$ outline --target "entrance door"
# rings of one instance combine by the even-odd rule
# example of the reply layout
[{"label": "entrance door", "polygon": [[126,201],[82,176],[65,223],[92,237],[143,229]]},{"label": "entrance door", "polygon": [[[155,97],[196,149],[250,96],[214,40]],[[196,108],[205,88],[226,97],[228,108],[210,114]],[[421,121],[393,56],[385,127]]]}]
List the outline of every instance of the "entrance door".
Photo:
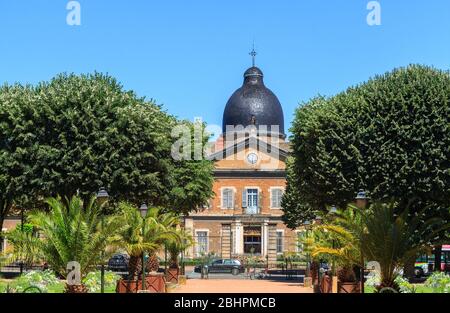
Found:
[{"label": "entrance door", "polygon": [[246,254],[250,254],[252,253],[257,254],[261,254],[262,250],[261,249],[261,227],[259,226],[247,226],[249,227],[244,227],[244,253]]}]

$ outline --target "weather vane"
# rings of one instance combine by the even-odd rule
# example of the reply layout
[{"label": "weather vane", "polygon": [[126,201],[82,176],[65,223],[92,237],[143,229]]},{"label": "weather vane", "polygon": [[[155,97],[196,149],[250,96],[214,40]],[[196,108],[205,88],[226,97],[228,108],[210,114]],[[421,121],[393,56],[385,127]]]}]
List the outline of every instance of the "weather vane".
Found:
[{"label": "weather vane", "polygon": [[249,53],[252,57],[252,64],[254,68],[255,66],[255,61],[257,54],[256,50],[255,52],[255,46],[253,42],[253,48],[251,52]]}]

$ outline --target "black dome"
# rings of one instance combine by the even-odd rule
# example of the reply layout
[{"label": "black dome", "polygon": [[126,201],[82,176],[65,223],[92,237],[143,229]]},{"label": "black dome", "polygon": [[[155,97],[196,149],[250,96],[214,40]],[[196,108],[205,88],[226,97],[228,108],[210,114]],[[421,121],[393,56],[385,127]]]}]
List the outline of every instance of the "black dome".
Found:
[{"label": "black dome", "polygon": [[[264,85],[262,71],[256,67],[250,67],[244,74],[244,83],[242,87],[235,91],[228,101],[225,108],[223,118],[223,133],[227,133],[227,126],[234,126],[241,125],[244,127],[255,124],[257,128],[262,125],[267,125],[267,131],[272,132],[276,131],[279,135],[284,136],[284,117],[281,105],[275,94]],[[278,126],[278,130],[273,128],[274,125]]]}]

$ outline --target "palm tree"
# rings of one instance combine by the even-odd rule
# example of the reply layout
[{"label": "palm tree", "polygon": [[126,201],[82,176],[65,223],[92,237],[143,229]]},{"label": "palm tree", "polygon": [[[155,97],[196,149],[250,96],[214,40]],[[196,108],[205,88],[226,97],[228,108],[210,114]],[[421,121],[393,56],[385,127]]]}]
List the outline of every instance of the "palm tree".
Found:
[{"label": "palm tree", "polygon": [[399,270],[412,261],[416,259],[418,255],[428,250],[437,235],[450,228],[450,224],[441,218],[437,217],[426,220],[423,220],[424,212],[429,208],[425,208],[421,211],[415,214],[410,214],[411,203],[404,208],[400,214],[394,213],[399,210],[397,202],[392,201],[388,204],[378,203],[373,204],[368,212],[362,215],[365,232],[362,233],[359,239],[362,246],[364,255],[370,260],[376,261],[380,264],[381,272],[381,285],[376,289],[380,290],[386,287],[398,290],[399,288],[395,282]]},{"label": "palm tree", "polygon": [[[55,272],[63,277],[66,277],[66,268],[69,262],[77,262],[80,266],[80,275],[83,279],[88,272],[95,269],[97,264],[99,264],[104,256],[104,252],[111,237],[118,228],[117,221],[113,218],[108,218],[101,222],[101,208],[95,204],[96,197],[92,197],[86,206],[80,198],[75,196],[63,202],[58,198],[49,198],[46,202],[50,208],[50,212],[32,211],[28,218],[29,222],[35,226],[43,236],[41,240],[34,242],[42,255],[42,257]],[[71,293],[87,292],[86,288],[81,282],[77,285],[72,285],[66,284],[66,292]]]},{"label": "palm tree", "polygon": [[343,211],[339,210],[331,216],[327,216],[323,224],[316,227],[313,243],[310,248],[312,257],[318,259],[326,259],[331,260],[340,268],[337,275],[341,277],[340,281],[348,281],[347,278],[355,276],[354,268],[364,266],[361,255],[361,244],[358,239],[364,231],[364,227],[361,214],[355,206],[349,205],[347,209]]},{"label": "palm tree", "polygon": [[181,253],[185,251],[194,244],[194,239],[190,233],[182,228],[176,230],[178,238],[169,242],[166,246],[170,256],[170,268],[179,268],[178,258]]},{"label": "palm tree", "polygon": [[142,268],[141,261],[144,254],[148,253],[150,256],[145,268],[150,272],[159,269],[159,262],[156,255],[157,251],[162,247],[165,242],[177,240],[178,236],[176,230],[176,226],[179,222],[179,218],[173,214],[169,213],[161,213],[160,209],[156,208],[149,209],[146,218],[142,219],[141,215],[137,209],[128,203],[120,203],[119,206],[121,213],[118,219],[120,224],[125,226],[120,228],[112,243],[116,247],[125,251],[130,256],[129,265],[129,279],[138,279]]},{"label": "palm tree", "polygon": [[40,263],[44,260],[43,256],[41,252],[38,248],[40,239],[31,232],[24,232],[18,229],[6,233],[5,236],[9,243],[8,247],[5,251],[0,254],[0,267],[5,266],[12,263],[20,261],[24,264],[25,268],[30,268],[34,265]]},{"label": "palm tree", "polygon": [[[436,235],[449,228],[450,224],[438,217],[423,221],[423,213],[427,208],[416,214],[410,214],[410,204],[402,210],[396,202],[392,201],[387,204],[378,202],[373,204],[367,209],[360,209],[351,205],[346,210],[337,213],[335,217],[327,221],[316,229],[318,239],[310,243],[313,257],[319,257],[332,258],[343,265],[352,265],[364,266],[362,255],[368,260],[379,262],[381,270],[381,283],[377,290],[387,287],[398,290],[395,280],[398,275],[398,270],[429,248]],[[330,243],[332,239],[335,244],[333,248]],[[403,211],[398,216],[395,211]]]}]

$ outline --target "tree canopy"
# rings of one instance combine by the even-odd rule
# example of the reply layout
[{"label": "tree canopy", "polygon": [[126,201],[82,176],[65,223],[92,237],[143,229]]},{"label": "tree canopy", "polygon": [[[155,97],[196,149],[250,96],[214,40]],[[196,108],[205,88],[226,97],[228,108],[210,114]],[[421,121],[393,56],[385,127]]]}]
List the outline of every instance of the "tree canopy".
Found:
[{"label": "tree canopy", "polygon": [[450,202],[450,74],[427,66],[411,65],[376,77],[361,85],[353,87],[333,97],[316,97],[297,109],[291,131],[293,135],[291,139],[294,159],[289,169],[291,173],[285,198],[285,219],[291,226],[295,226],[311,215],[310,211],[299,212],[298,205],[289,205],[288,199],[295,197],[311,210],[323,210],[328,206],[334,205],[344,207],[353,200],[358,189],[366,189],[373,200],[384,200],[392,198],[407,204],[411,198],[418,198],[422,205],[434,205],[432,214],[447,215]]},{"label": "tree canopy", "polygon": [[4,86],[0,92],[0,190],[2,207],[7,211],[20,195],[27,195],[25,206],[36,206],[44,203],[43,199],[50,196],[59,196],[69,199],[78,193],[85,201],[101,187],[106,187],[113,201],[125,200],[138,205],[144,202],[180,212],[186,212],[206,204],[212,193],[212,163],[208,161],[174,160],[171,155],[171,147],[175,139],[171,137],[171,129],[181,123],[186,124],[169,114],[153,101],[138,97],[133,91],[127,91],[112,77],[97,73],[87,75],[62,74],[47,82],[43,82],[34,87]]}]

